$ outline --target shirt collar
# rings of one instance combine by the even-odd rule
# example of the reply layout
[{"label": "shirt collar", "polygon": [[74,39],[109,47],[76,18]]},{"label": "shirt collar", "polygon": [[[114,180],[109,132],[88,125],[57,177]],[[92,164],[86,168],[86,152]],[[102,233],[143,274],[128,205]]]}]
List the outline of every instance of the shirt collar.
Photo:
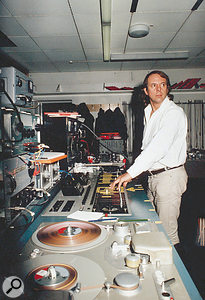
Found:
[{"label": "shirt collar", "polygon": [[[158,109],[157,108],[157,112],[163,112],[169,104],[170,102],[168,101],[170,101],[168,96],[165,97],[165,98]],[[148,118],[149,120],[150,114],[152,110],[151,104],[149,104],[145,109],[145,116],[147,120]]]}]

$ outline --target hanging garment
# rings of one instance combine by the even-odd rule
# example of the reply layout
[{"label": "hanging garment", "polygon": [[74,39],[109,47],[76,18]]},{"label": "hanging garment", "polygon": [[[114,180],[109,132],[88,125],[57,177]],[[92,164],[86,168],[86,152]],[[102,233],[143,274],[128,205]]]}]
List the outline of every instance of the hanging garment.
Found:
[{"label": "hanging garment", "polygon": [[96,119],[95,126],[95,133],[98,134],[106,131],[104,131],[105,126],[104,123],[105,125],[104,115],[105,113],[103,109],[101,107],[100,110],[99,109],[98,115]]},{"label": "hanging garment", "polygon": [[121,111],[119,107],[116,107],[113,114],[114,120],[114,126],[116,130],[117,133],[118,131],[122,139],[127,139],[128,135],[127,134],[127,128],[124,114]]},{"label": "hanging garment", "polygon": [[116,130],[114,120],[114,112],[110,109],[108,109],[104,114],[104,130],[105,134],[107,132],[116,132]]}]

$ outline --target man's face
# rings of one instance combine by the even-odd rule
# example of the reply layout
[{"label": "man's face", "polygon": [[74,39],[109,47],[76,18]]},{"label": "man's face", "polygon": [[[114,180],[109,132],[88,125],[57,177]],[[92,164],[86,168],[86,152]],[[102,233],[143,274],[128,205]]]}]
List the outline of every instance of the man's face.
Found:
[{"label": "man's face", "polygon": [[168,89],[166,81],[166,79],[162,77],[158,74],[151,74],[148,79],[148,83],[147,88],[144,88],[144,91],[147,96],[149,96],[150,100],[150,102],[159,107],[167,95],[168,93]]}]

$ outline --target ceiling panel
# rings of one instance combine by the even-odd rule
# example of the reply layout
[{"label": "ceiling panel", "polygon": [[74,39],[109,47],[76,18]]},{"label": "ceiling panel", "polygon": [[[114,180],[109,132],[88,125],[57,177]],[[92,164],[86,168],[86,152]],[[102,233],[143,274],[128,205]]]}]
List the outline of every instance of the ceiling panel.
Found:
[{"label": "ceiling panel", "polygon": [[120,52],[123,52],[123,48],[124,49],[127,37],[127,35],[115,34],[113,36],[112,34],[111,45],[111,52],[113,52],[113,49],[117,49],[116,48],[120,50]]},{"label": "ceiling panel", "polygon": [[152,49],[157,48],[165,48],[170,40],[174,35],[174,32],[160,32],[160,36],[159,33],[153,32],[151,31],[149,35],[143,38],[138,39],[134,39],[129,37],[128,40],[127,47],[127,51],[132,51],[137,49],[146,48],[147,48],[147,52],[149,52],[151,47]]},{"label": "ceiling panel", "polygon": [[95,17],[96,13],[98,16],[100,13],[100,1],[92,0],[88,0],[84,1],[80,0],[70,0],[69,2],[72,10],[74,14],[75,15],[80,13],[81,14],[89,15],[94,15]]},{"label": "ceiling panel", "polygon": [[4,5],[0,3],[0,16],[5,16],[3,17],[10,16],[11,16],[10,11],[9,13],[8,9],[7,9],[3,6]]},{"label": "ceiling panel", "polygon": [[130,22],[130,17],[131,19],[130,13],[128,14],[120,13],[114,18],[113,19],[111,25],[112,36],[116,34],[121,34],[119,35],[123,36],[127,35]]},{"label": "ceiling panel", "polygon": [[18,22],[15,18],[11,17],[0,17],[0,30],[5,34],[9,36],[23,36],[27,35],[26,31],[24,29]]},{"label": "ceiling panel", "polygon": [[29,35],[33,37],[60,36],[66,36],[76,34],[76,29],[73,23],[73,20],[67,16],[46,16],[44,17],[17,17],[16,19],[26,31]]},{"label": "ceiling panel", "polygon": [[[11,58],[16,60],[17,64],[31,72],[58,72],[122,70],[136,70],[157,68],[203,68],[205,60],[205,0],[196,11],[190,11],[197,0],[174,0],[170,1],[160,0],[152,1],[148,0],[138,1],[136,12],[130,13],[132,0],[111,0],[111,43],[110,50],[111,54],[125,54],[121,62],[104,62],[103,57],[100,0],[95,0],[0,0],[0,30],[18,47],[0,47],[1,52]],[[126,61],[126,54],[139,52],[162,52],[176,51],[189,51],[189,60],[168,60],[162,61],[150,60]],[[132,38],[128,36],[129,24],[141,23],[150,25],[150,33],[145,38]],[[0,66],[6,62],[0,59]]]},{"label": "ceiling panel", "polygon": [[102,40],[101,35],[93,34],[82,34],[81,37],[82,42],[85,49],[102,49]]},{"label": "ceiling panel", "polygon": [[91,18],[90,15],[80,14],[76,14],[75,17],[75,21],[76,19],[78,29],[80,32],[80,34],[94,34],[98,33],[99,35],[101,32],[100,14],[94,15],[93,14]]},{"label": "ceiling panel", "polygon": [[179,32],[173,41],[172,40],[171,47],[177,47],[181,46],[185,49],[186,47],[190,47],[194,45],[196,47],[205,47],[205,32],[197,32],[197,34],[194,32],[180,32],[180,34]]},{"label": "ceiling panel", "polygon": [[7,53],[11,51],[12,52],[20,52],[25,51],[23,52],[34,50],[40,51],[40,49],[33,39],[28,36],[9,36],[10,40],[15,43],[17,47],[15,47],[11,48],[7,47],[1,48],[7,51]]},{"label": "ceiling panel", "polygon": [[96,49],[97,48],[93,49],[90,49],[86,48],[85,51],[86,56],[89,61],[94,61],[96,60],[100,62],[101,61],[103,61],[103,55],[102,48]]},{"label": "ceiling panel", "polygon": [[112,3],[112,11],[113,15],[118,15],[120,13],[125,13],[130,12],[131,4],[132,4],[132,0],[125,0],[127,1],[121,0],[113,0]]},{"label": "ceiling panel", "polygon": [[144,0],[138,2],[137,11],[140,12],[160,12],[158,11],[164,12],[183,11],[190,10],[193,6],[196,1],[197,0],[174,0],[170,1],[158,0],[156,1]]},{"label": "ceiling panel", "polygon": [[205,11],[196,11],[192,13],[188,21],[189,22],[186,22],[182,28],[181,32],[188,31],[195,32],[199,31],[200,33],[201,31],[205,32]]},{"label": "ceiling panel", "polygon": [[59,71],[60,72],[77,72],[82,71],[80,72],[85,72],[89,71],[88,64],[84,62],[64,63],[66,62],[55,62],[55,66]]},{"label": "ceiling panel", "polygon": [[24,62],[24,67],[28,69],[28,70],[32,70],[32,72],[40,72],[44,73],[55,72],[60,72],[60,70],[56,68],[56,67],[53,63],[49,62],[26,62],[25,64]]},{"label": "ceiling panel", "polygon": [[13,59],[20,60],[23,62],[49,62],[49,60],[47,56],[41,52],[15,52],[11,53],[10,51],[10,55]]},{"label": "ceiling panel", "polygon": [[58,15],[63,15],[68,14],[69,11],[68,6],[68,1],[66,0],[34,0],[36,1],[30,0],[6,0],[6,6],[12,14],[14,16],[28,16],[42,15],[46,16],[51,15],[55,16]]},{"label": "ceiling panel", "polygon": [[[131,24],[144,24],[151,25],[151,26],[150,30],[155,32],[156,31],[160,32],[171,31],[169,30],[176,32],[182,24],[187,17],[189,13],[190,12],[175,12],[171,13],[171,14],[167,12],[163,13],[157,13],[159,12],[150,14],[144,13],[138,13],[133,16]],[[173,19],[175,20],[173,23]]]},{"label": "ceiling panel", "polygon": [[60,62],[65,61],[67,62],[72,60],[81,61],[85,61],[85,56],[82,50],[78,49],[80,50],[74,51],[70,51],[52,50],[46,50],[44,51],[47,57],[52,61]]},{"label": "ceiling panel", "polygon": [[47,37],[35,37],[33,38],[34,40],[38,45],[41,49],[46,50],[52,49],[55,50],[69,50],[67,49],[72,50],[81,49],[81,45],[78,36],[54,36],[50,37],[46,36]]}]

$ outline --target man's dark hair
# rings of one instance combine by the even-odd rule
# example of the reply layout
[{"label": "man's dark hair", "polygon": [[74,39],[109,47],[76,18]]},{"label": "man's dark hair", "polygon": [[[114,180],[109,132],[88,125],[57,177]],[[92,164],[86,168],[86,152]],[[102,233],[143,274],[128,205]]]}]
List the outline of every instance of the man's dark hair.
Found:
[{"label": "man's dark hair", "polygon": [[171,90],[171,86],[169,78],[167,74],[162,71],[156,70],[153,71],[147,74],[144,80],[143,84],[143,88],[146,88],[147,89],[149,75],[150,77],[153,74],[157,74],[163,78],[166,79],[166,82],[168,90],[168,94],[169,94]]}]

